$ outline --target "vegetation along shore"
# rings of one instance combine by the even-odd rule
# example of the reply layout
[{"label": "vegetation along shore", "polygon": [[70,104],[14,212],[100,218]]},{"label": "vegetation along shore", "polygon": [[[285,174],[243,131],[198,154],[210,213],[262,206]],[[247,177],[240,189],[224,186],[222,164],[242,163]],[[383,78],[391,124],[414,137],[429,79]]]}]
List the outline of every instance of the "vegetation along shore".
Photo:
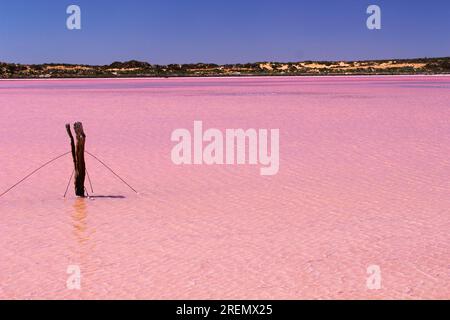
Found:
[{"label": "vegetation along shore", "polygon": [[198,76],[202,77],[213,76],[271,76],[278,75],[283,76],[322,75],[405,75],[428,74],[450,74],[450,57],[428,58],[406,59],[378,60],[354,61],[314,61],[292,62],[285,63],[281,62],[260,62],[254,63],[220,65],[209,63],[157,65],[139,61],[115,62],[109,65],[96,66],[92,65],[64,64],[28,64],[0,63],[0,78],[4,79],[25,78],[87,78],[142,77],[175,77]]}]

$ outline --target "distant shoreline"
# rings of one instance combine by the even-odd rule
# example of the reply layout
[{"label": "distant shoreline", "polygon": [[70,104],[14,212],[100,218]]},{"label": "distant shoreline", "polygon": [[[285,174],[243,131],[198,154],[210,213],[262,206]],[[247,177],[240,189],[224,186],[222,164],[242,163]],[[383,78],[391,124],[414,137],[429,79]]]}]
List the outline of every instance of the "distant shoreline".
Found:
[{"label": "distant shoreline", "polygon": [[87,80],[148,80],[154,79],[156,80],[195,79],[243,79],[266,78],[379,78],[402,77],[450,77],[450,73],[443,73],[441,74],[383,74],[375,75],[376,74],[367,75],[300,75],[274,76],[270,75],[246,76],[211,76],[205,77],[199,76],[183,77],[185,76],[171,77],[115,77],[111,78],[103,77],[98,77],[94,78],[90,77],[44,78],[0,78],[0,82],[13,81],[59,81],[64,80],[68,81]]},{"label": "distant shoreline", "polygon": [[450,56],[440,58],[427,58],[405,59],[350,61],[314,61],[292,62],[261,62],[241,64],[230,64],[220,65],[208,63],[186,64],[153,65],[149,63],[134,60],[125,62],[115,62],[109,65],[53,64],[28,64],[0,63],[0,79],[79,79],[150,78],[176,78],[187,77],[191,78],[204,77],[239,77],[286,76],[373,76],[396,75],[441,75],[450,74]]}]

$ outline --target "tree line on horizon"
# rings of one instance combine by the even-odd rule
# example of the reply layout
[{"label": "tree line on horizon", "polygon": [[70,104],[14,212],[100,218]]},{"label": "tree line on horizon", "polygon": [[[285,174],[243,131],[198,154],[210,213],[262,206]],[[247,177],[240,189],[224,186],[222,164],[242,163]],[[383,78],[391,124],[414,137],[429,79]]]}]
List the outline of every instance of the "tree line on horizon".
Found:
[{"label": "tree line on horizon", "polygon": [[6,79],[17,78],[54,78],[99,77],[159,77],[198,76],[281,75],[350,75],[391,74],[450,74],[450,57],[437,58],[397,59],[348,61],[313,61],[291,62],[261,62],[238,64],[226,64],[222,65],[211,63],[176,64],[160,65],[134,60],[123,62],[114,62],[108,65],[92,65],[55,63],[41,64],[28,64],[0,63],[0,78]]}]

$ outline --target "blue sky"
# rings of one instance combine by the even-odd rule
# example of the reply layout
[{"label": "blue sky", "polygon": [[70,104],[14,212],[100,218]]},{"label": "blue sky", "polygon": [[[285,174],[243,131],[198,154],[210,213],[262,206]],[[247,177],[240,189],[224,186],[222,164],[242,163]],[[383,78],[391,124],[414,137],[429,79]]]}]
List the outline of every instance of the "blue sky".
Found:
[{"label": "blue sky", "polygon": [[[0,61],[23,63],[63,62],[70,63],[101,64],[134,59],[160,64],[205,62],[218,63],[241,63],[263,61],[340,60],[450,56],[450,0],[430,0],[426,1],[406,0],[185,0],[0,0]],[[80,5],[82,12],[82,30],[70,31],[66,29],[66,8],[71,4]],[[374,31],[366,29],[366,8],[371,4],[380,5],[382,12],[382,29]]]}]

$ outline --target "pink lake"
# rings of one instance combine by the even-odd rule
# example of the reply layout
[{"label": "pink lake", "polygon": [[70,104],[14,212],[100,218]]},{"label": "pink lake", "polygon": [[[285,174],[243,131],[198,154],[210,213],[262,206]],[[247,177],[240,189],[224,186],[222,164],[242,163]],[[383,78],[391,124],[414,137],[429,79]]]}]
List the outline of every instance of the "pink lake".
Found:
[{"label": "pink lake", "polygon": [[[92,158],[87,157],[87,166],[94,188],[95,199],[76,199],[70,186],[68,197],[62,198],[73,166],[69,155],[42,170],[0,199],[0,299],[348,299],[450,299],[450,76],[387,77],[308,77],[137,79],[0,81],[0,193],[51,158],[71,150],[64,123],[82,121],[87,135],[86,148],[110,166],[140,193],[135,194]],[[278,128],[280,132],[280,170],[276,176],[260,176],[258,165],[175,166],[171,160],[171,132],[178,128],[192,128],[194,120],[202,120],[205,128]],[[68,266],[80,266],[82,287],[78,291],[67,288]],[[380,266],[381,288],[376,291],[367,287],[367,268],[372,265]]]}]

